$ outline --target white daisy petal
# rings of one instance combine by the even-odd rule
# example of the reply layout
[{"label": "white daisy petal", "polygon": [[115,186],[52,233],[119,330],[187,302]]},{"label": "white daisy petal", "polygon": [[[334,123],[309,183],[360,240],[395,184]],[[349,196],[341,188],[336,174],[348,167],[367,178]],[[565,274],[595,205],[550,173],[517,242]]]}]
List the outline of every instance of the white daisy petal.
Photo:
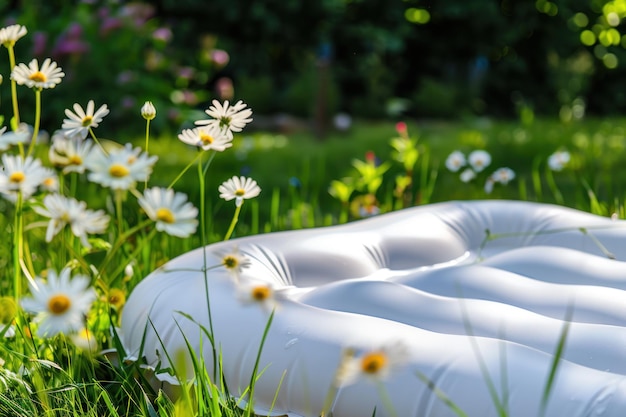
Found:
[{"label": "white daisy petal", "polygon": [[214,127],[222,131],[231,138],[233,137],[233,132],[240,132],[246,125],[252,121],[252,110],[246,107],[248,106],[240,100],[234,106],[230,106],[227,99],[223,105],[217,100],[213,100],[212,105],[205,112],[211,119],[196,121],[196,125]]},{"label": "white daisy petal", "polygon": [[475,150],[469,154],[468,159],[469,163],[476,172],[480,172],[484,170],[488,166],[490,165],[491,161],[491,157],[489,153],[483,150]]},{"label": "white daisy petal", "polygon": [[84,319],[96,297],[94,289],[89,287],[89,277],[77,275],[71,280],[69,268],[65,268],[58,274],[53,270],[49,270],[47,276],[47,282],[38,277],[34,281],[29,283],[31,297],[27,297],[21,300],[22,307],[28,312],[36,314],[34,322],[38,324],[37,335],[44,337],[51,337],[61,333],[67,334],[76,332],[84,327]]},{"label": "white daisy petal", "polygon": [[108,154],[106,154],[98,148],[94,147],[85,161],[85,165],[90,172],[88,175],[89,180],[100,184],[105,187],[109,187],[118,190],[127,190],[134,187],[137,182],[143,182],[147,181],[158,158],[157,156],[150,156],[146,153],[141,151],[139,147],[133,148],[131,144],[127,143],[124,148],[115,149]]},{"label": "white daisy petal", "polygon": [[40,68],[39,64],[37,59],[33,59],[28,65],[21,63],[15,66],[11,74],[11,79],[20,85],[25,85],[30,88],[41,89],[46,89],[53,88],[62,81],[61,80],[65,75],[55,62],[51,61],[50,58],[46,58]]},{"label": "white daisy petal", "polygon": [[237,207],[241,205],[244,199],[249,199],[258,196],[261,191],[261,189],[253,179],[242,176],[238,177],[234,175],[232,178],[226,181],[219,186],[218,190],[220,193],[220,197],[227,201],[235,199]]},{"label": "white daisy petal", "polygon": [[195,233],[198,223],[197,219],[198,211],[190,202],[187,202],[187,196],[182,193],[175,193],[172,189],[158,188],[152,188],[144,191],[144,195],[138,199],[138,203],[144,210],[150,219],[156,222],[156,227],[158,231],[163,231],[173,236],[182,237],[186,237]]}]

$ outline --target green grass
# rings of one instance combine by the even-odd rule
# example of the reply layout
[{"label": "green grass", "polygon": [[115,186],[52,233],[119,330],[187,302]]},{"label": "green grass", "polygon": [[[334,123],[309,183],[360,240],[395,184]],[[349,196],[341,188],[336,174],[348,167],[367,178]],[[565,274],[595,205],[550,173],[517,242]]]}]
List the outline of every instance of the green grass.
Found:
[{"label": "green grass", "polygon": [[[429,203],[457,199],[504,198],[557,203],[606,215],[613,211],[623,212],[626,171],[620,168],[626,163],[626,119],[591,119],[565,124],[555,119],[539,119],[529,125],[523,125],[517,121],[494,121],[487,118],[457,122],[430,121],[408,122],[409,134],[418,140],[421,152],[418,164],[428,164],[426,171],[416,169],[413,190],[417,194],[423,173],[438,172]],[[213,162],[206,180],[207,196],[215,203],[207,207],[210,216],[218,222],[213,229],[217,234],[224,233],[230,214],[216,198],[218,184],[234,174],[243,173],[256,179],[263,191],[256,202],[255,213],[243,211],[243,219],[255,216],[256,227],[243,225],[240,233],[269,231],[287,228],[325,225],[338,222],[341,204],[328,193],[331,181],[355,175],[352,159],[364,160],[366,152],[373,151],[381,162],[392,160],[392,149],[389,144],[390,138],[397,136],[393,122],[357,121],[349,132],[331,132],[323,141],[304,131],[289,134],[249,133],[237,138],[233,149],[218,155]],[[486,149],[492,156],[491,170],[503,166],[512,168],[516,173],[516,179],[506,187],[496,187],[490,195],[483,191],[484,177],[471,184],[465,184],[445,168],[445,158],[454,150],[469,152],[475,149]],[[160,167],[153,175],[153,182],[165,184],[171,179],[171,173],[179,171],[193,156],[188,147],[178,141],[174,134],[151,141],[151,151],[160,155]],[[547,175],[546,162],[549,155],[559,149],[567,149],[573,158],[565,171],[553,173],[555,189]],[[394,177],[403,170],[396,162],[385,175],[384,182],[377,194],[380,201],[389,199],[394,187]],[[197,200],[197,174],[189,171],[176,186]],[[296,213],[305,219],[299,223],[288,219]]]}]

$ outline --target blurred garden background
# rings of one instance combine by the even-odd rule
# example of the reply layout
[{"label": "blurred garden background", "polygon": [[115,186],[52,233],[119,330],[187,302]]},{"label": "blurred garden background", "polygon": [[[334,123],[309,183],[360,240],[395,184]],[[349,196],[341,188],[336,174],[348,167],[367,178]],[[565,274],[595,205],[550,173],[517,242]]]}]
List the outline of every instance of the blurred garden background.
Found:
[{"label": "blurred garden background", "polygon": [[[254,120],[234,145],[234,150],[215,159],[208,185],[215,186],[236,172],[254,177],[264,190],[256,207],[264,215],[251,231],[335,223],[333,216],[357,197],[374,194],[377,210],[458,198],[517,198],[555,202],[605,214],[622,211],[626,136],[623,116],[626,111],[626,36],[622,20],[626,15],[626,0],[449,0],[445,1],[423,0],[258,0],[252,1],[206,0],[104,1],[0,1],[3,25],[18,23],[29,27],[29,37],[16,45],[16,56],[55,59],[67,75],[63,83],[45,97],[42,126],[61,126],[64,109],[91,99],[112,109],[106,124],[99,129],[100,136],[120,143],[143,140],[143,123],[137,123],[140,105],[150,99],[157,108],[151,147],[172,170],[158,170],[152,178],[165,184],[192,158],[175,135],[201,117],[212,100],[242,100],[254,110]],[[485,192],[483,178],[467,184],[444,165],[452,150],[468,153],[478,148],[491,154],[492,168],[509,167],[517,174],[511,184]],[[396,122],[404,122],[419,156],[409,171],[389,140],[398,135]],[[546,177],[548,156],[560,150],[572,155],[567,167]],[[391,201],[398,197],[399,177],[409,172],[412,178],[402,205]],[[194,173],[180,185],[193,199],[197,192]],[[348,201],[342,201],[332,181],[350,185]],[[355,159],[382,167],[372,174],[363,173]],[[364,175],[389,178],[374,188]],[[1,86],[2,104],[9,102],[9,82]],[[295,213],[296,220],[279,220],[273,214]],[[6,121],[11,115],[10,106],[0,106]],[[21,95],[25,115],[30,97]],[[2,73],[8,74],[8,61],[1,61]],[[352,209],[351,218],[359,217],[358,210]]]}]

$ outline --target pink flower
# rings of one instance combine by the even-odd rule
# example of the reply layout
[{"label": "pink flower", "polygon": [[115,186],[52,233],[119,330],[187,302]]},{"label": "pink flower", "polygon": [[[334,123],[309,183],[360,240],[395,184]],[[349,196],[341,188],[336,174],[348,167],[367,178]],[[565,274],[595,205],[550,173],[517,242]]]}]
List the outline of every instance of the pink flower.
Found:
[{"label": "pink flower", "polygon": [[229,60],[229,55],[226,51],[217,49],[216,49],[211,52],[211,59],[217,66],[222,67],[228,64]]},{"label": "pink flower", "polygon": [[406,136],[408,131],[407,126],[405,122],[397,122],[395,126],[397,133],[404,137]]}]

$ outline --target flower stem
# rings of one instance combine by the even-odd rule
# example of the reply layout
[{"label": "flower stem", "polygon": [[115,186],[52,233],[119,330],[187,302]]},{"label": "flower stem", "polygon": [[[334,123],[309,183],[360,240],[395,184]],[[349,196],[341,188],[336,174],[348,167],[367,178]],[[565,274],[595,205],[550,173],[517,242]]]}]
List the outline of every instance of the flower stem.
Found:
[{"label": "flower stem", "polygon": [[[17,95],[17,87],[16,89],[17,84],[15,80],[11,79],[11,92],[13,111],[14,122],[16,127],[19,126],[20,122],[19,109]],[[11,73],[15,66],[15,57],[14,50],[13,46],[8,46],[7,48],[9,55],[10,67]]]},{"label": "flower stem", "polygon": [[22,193],[18,191],[15,209],[13,243],[14,284],[14,297],[17,304],[22,294],[22,287],[21,260],[23,259],[22,234],[23,230],[22,207],[23,202],[22,197]]},{"label": "flower stem", "polygon": [[99,147],[103,152],[106,155],[108,155],[108,153],[101,143],[100,142],[93,131],[93,130],[90,126],[89,128],[89,133],[92,138],[94,141]]},{"label": "flower stem", "polygon": [[[200,225],[201,243],[203,250],[203,264],[204,284],[205,296],[207,304],[207,310],[210,334],[214,335],[211,306],[209,292],[208,281],[208,277],[207,273],[208,269],[207,253],[204,248],[208,243],[206,233],[205,182],[206,175],[202,165],[202,160],[197,158],[205,153],[201,151],[198,156],[193,160],[198,162],[197,163],[200,197]],[[218,373],[217,351],[215,344],[211,342],[213,365],[213,380],[216,380]]]},{"label": "flower stem", "polygon": [[[150,119],[147,119],[146,122],[146,128],[145,147],[145,152],[148,153],[149,147],[149,141],[150,123]],[[144,184],[144,191],[147,187],[147,185],[148,181],[147,178]]]},{"label": "flower stem", "polygon": [[122,236],[123,232],[123,211],[122,207],[123,199],[123,190],[115,190],[115,203],[117,220],[118,232],[118,236]]},{"label": "flower stem", "polygon": [[243,205],[243,200],[241,205],[236,206],[236,209],[232,220],[229,228],[225,236],[224,241],[228,240],[231,236],[238,221],[239,213],[240,215],[241,208]]},{"label": "flower stem", "polygon": [[37,139],[39,133],[41,114],[41,89],[35,89],[36,107],[35,120],[32,138],[28,149],[27,156],[31,155],[34,149]]},{"label": "flower stem", "polygon": [[202,150],[177,176],[169,185],[167,188],[170,189],[174,186],[192,165],[198,161],[198,160],[203,154]]}]

